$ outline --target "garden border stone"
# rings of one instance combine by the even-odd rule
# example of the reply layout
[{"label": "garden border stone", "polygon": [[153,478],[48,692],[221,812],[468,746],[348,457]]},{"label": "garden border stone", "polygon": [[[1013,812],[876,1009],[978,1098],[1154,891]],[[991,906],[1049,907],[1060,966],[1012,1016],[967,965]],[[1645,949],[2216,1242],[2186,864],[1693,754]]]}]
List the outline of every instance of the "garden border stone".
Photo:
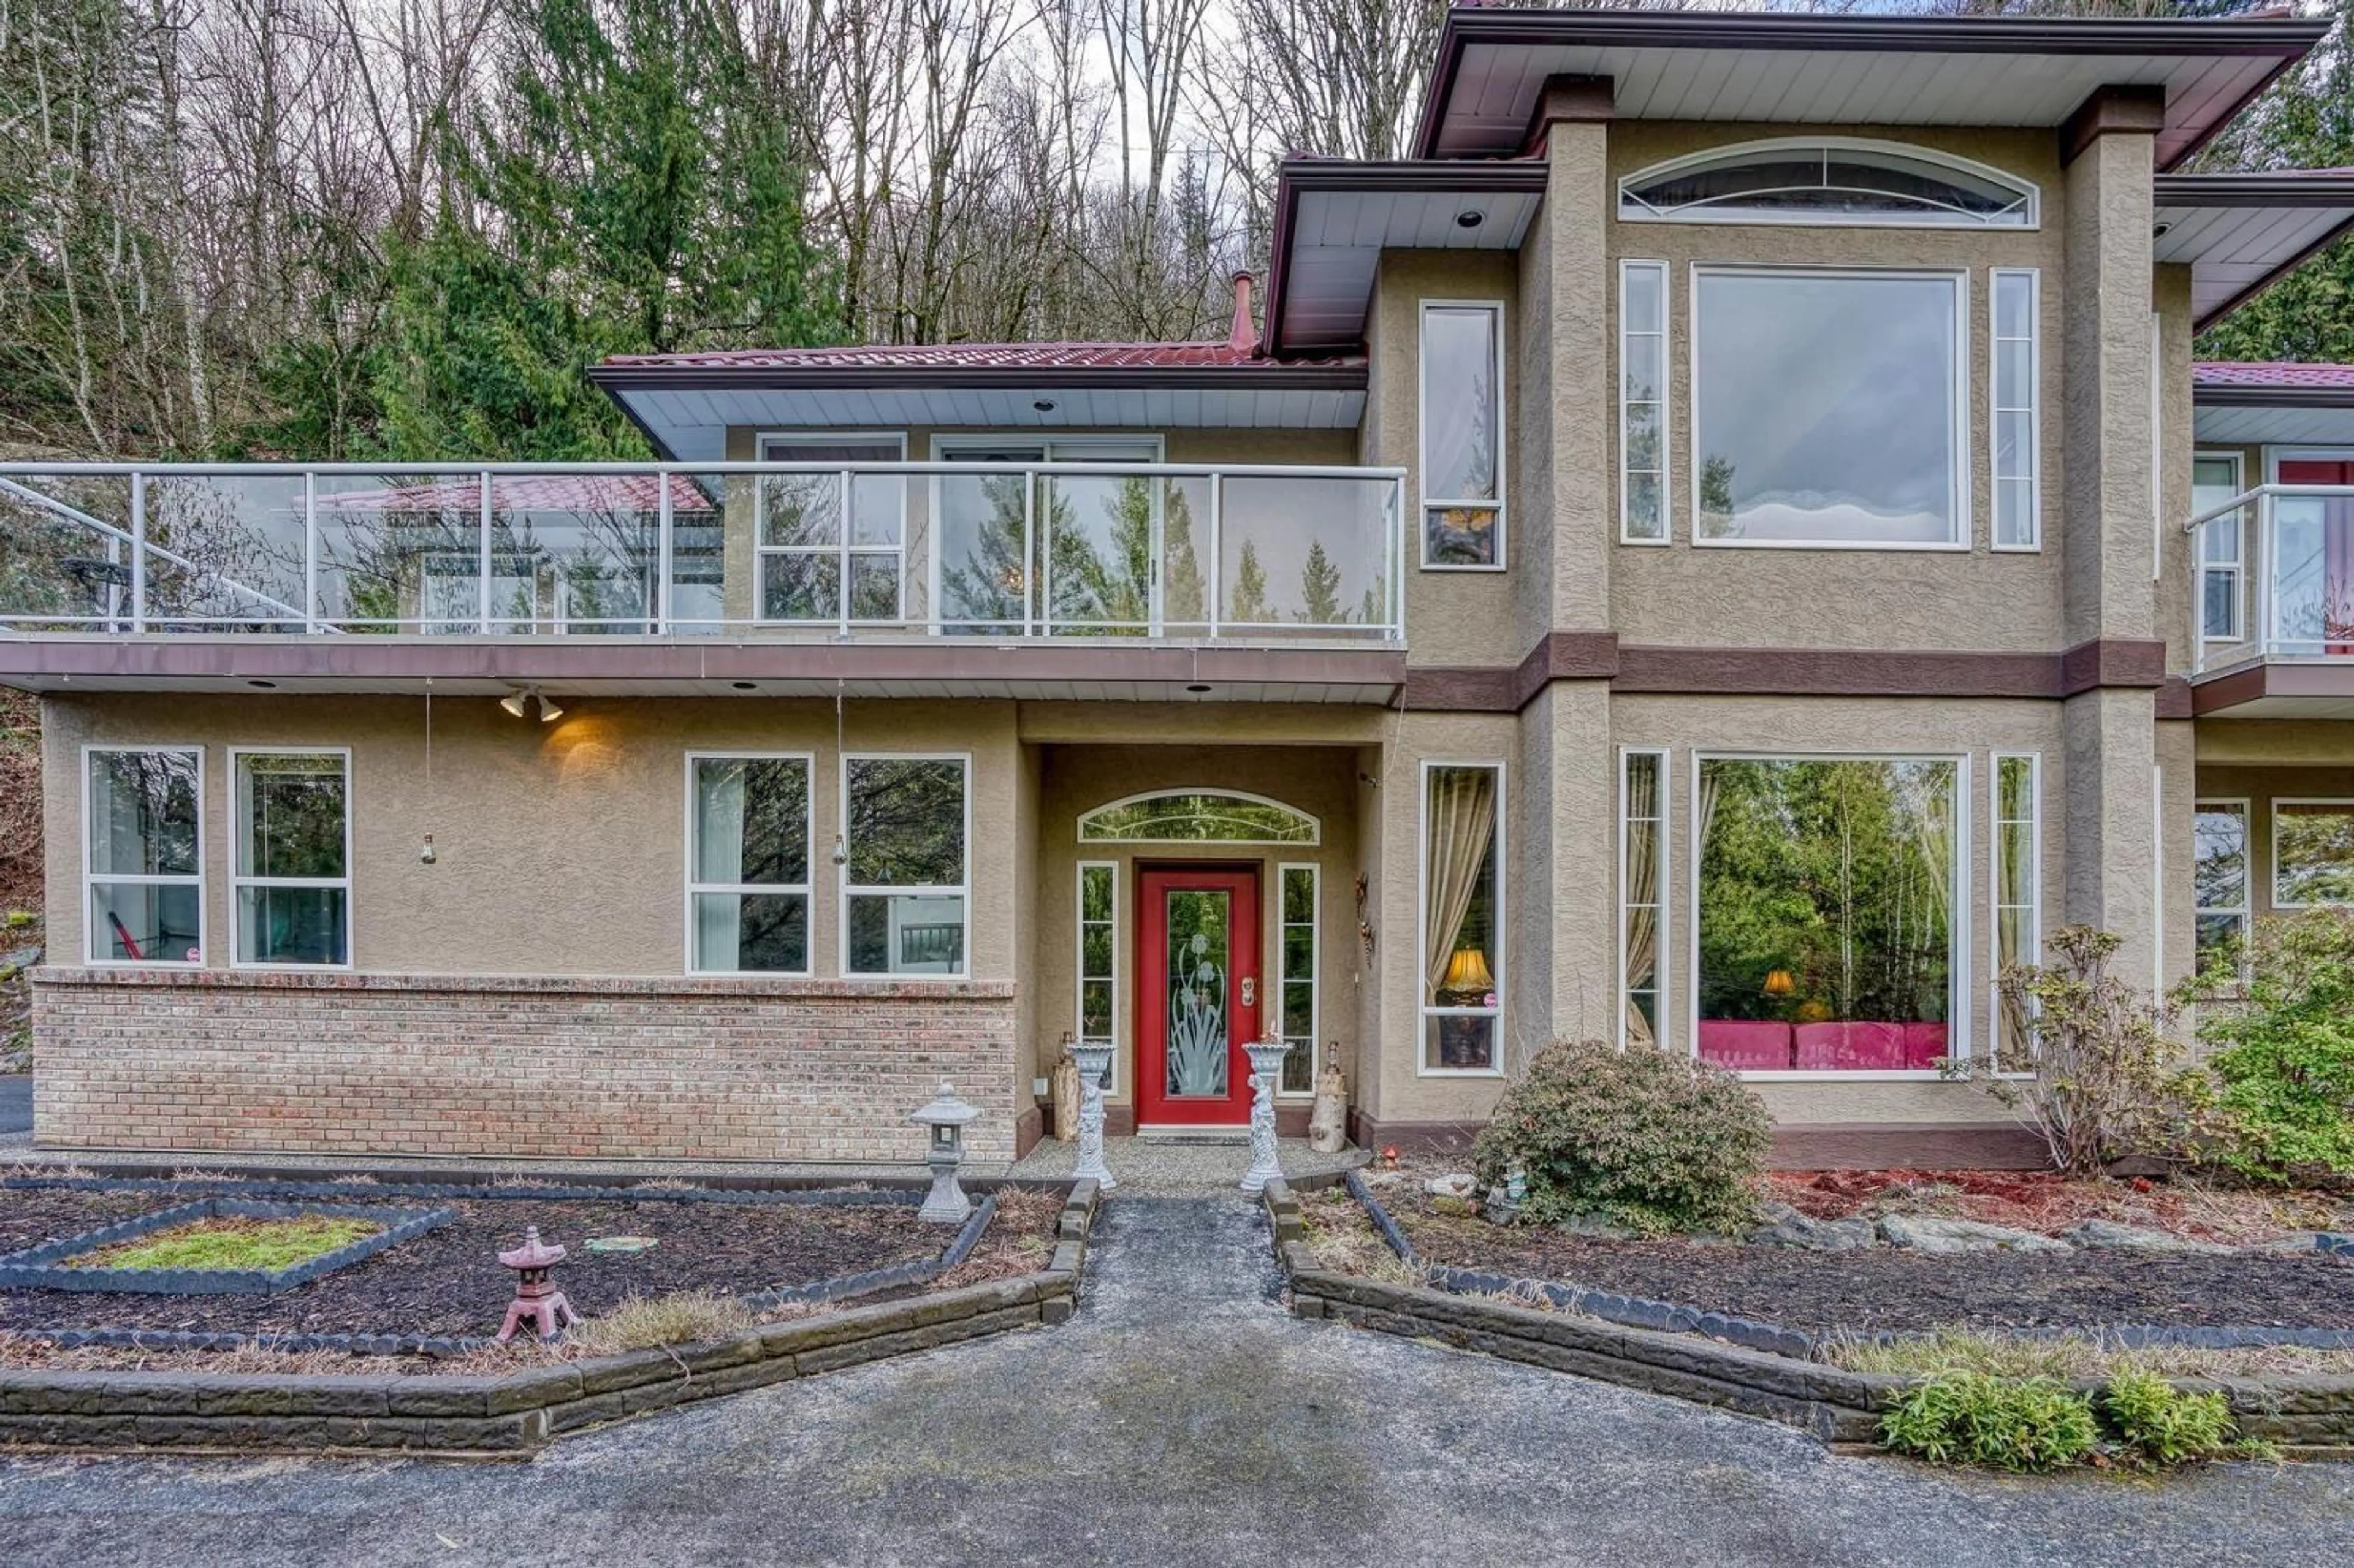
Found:
[{"label": "garden border stone", "polygon": [[[1601,1319],[1585,1306],[1554,1313],[1450,1289],[1390,1284],[1325,1270],[1307,1245],[1299,1202],[1289,1182],[1271,1181],[1262,1195],[1295,1314],[1485,1353],[1781,1422],[1837,1447],[1872,1445],[1885,1410],[1916,1378],[1897,1374],[1857,1372],[1771,1350],[1723,1341],[1716,1315],[1693,1312],[1694,1325],[1681,1330]],[[2293,1458],[2354,1458],[2354,1375],[2284,1375],[2263,1377],[2169,1380],[2184,1390],[2223,1392],[2243,1436],[2272,1442]],[[2102,1388],[2098,1381],[2078,1381],[2076,1389],[2090,1395]],[[1352,1195],[1364,1200],[1362,1183],[1350,1181]],[[1542,1282],[1503,1281],[1512,1288]]]},{"label": "garden border stone", "polygon": [[[655,1410],[1023,1328],[1068,1320],[1100,1194],[1094,1181],[1066,1186],[1054,1256],[1045,1269],[928,1295],[847,1309],[823,1318],[758,1326],[716,1341],[638,1351],[492,1377],[391,1374],[326,1375],[0,1370],[0,1445],[82,1452],[160,1447],[184,1452],[407,1452],[456,1457],[530,1457],[554,1436]],[[977,1240],[986,1222],[976,1215],[959,1234]]]},{"label": "garden border stone", "polygon": [[[447,1224],[458,1217],[450,1207],[423,1210],[339,1204],[263,1202],[224,1196],[208,1196],[0,1256],[0,1288],[36,1288],[65,1291],[191,1295],[214,1294],[269,1294],[304,1284]],[[105,1246],[205,1219],[225,1217],[279,1219],[308,1216],[360,1219],[382,1224],[383,1229],[307,1260],[277,1270],[177,1268],[174,1269],[68,1267],[63,1261]]]}]

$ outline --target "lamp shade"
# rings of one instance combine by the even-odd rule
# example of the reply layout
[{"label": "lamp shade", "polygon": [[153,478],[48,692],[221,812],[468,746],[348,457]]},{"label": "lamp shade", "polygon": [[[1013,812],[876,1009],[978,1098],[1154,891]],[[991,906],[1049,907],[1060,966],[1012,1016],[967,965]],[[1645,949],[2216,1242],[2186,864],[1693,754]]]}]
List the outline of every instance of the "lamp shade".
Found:
[{"label": "lamp shade", "polygon": [[1789,970],[1778,968],[1769,971],[1765,980],[1763,989],[1766,995],[1776,998],[1786,998],[1793,994],[1797,989],[1794,977]]},{"label": "lamp shade", "polygon": [[1494,982],[1482,952],[1478,948],[1466,946],[1455,951],[1449,961],[1442,989],[1451,991],[1485,991],[1492,989]]}]

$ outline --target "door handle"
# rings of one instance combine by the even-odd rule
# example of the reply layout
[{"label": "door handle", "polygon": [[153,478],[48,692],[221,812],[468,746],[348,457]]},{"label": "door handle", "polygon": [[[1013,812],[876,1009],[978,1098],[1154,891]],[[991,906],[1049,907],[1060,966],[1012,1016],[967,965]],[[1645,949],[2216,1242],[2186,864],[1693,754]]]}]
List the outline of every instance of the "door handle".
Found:
[{"label": "door handle", "polygon": [[1257,992],[1255,977],[1244,977],[1240,982],[1240,1001],[1242,1006],[1247,1007],[1255,1005]]}]

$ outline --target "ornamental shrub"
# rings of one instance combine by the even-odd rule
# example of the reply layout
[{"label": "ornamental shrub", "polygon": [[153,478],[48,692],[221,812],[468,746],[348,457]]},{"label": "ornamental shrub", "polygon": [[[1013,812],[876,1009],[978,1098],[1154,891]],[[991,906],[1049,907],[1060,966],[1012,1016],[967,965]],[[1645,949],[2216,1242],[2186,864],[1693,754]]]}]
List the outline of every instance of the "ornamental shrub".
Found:
[{"label": "ornamental shrub", "polygon": [[[2313,1168],[2354,1174],[2354,909],[2318,906],[2294,916],[2264,920],[2243,955],[2244,1001],[2201,1006],[2199,1035],[2213,1053],[2207,1065],[2222,1085],[2221,1102],[2237,1123],[2238,1141],[2222,1158],[2246,1174],[2278,1180]],[[2238,980],[2226,961],[2201,977],[2202,986],[2227,992]]]},{"label": "ornamental shrub", "polygon": [[2101,1409],[2117,1440],[2120,1457],[2149,1468],[2170,1467],[2191,1460],[2212,1458],[2234,1450],[2234,1425],[2225,1394],[2219,1391],[2195,1393],[2180,1390],[2151,1371],[2139,1369],[2118,1372],[2101,1393]]},{"label": "ornamental shrub", "polygon": [[2054,1378],[2009,1379],[1959,1370],[1943,1373],[1905,1390],[1882,1421],[1882,1446],[1933,1463],[1970,1465],[2021,1472],[2047,1471],[2077,1463],[2094,1451],[2099,1438],[2092,1403]]},{"label": "ornamental shrub", "polygon": [[1754,1189],[1771,1140],[1771,1122],[1763,1100],[1723,1068],[1648,1046],[1616,1047],[1601,1041],[1557,1042],[1535,1054],[1526,1075],[1508,1089],[1473,1146],[1477,1173],[1484,1185],[1501,1186],[1515,1169],[1525,1174],[1522,1217],[1540,1224],[1591,1215],[1645,1233],[1738,1230],[1751,1219]]}]

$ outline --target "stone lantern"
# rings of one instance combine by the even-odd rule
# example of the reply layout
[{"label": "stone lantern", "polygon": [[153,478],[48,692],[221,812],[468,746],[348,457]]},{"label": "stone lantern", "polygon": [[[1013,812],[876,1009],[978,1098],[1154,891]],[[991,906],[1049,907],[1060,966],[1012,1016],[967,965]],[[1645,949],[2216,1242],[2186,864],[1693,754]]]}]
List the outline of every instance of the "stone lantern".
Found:
[{"label": "stone lantern", "polygon": [[567,1255],[564,1245],[543,1243],[535,1226],[527,1226],[523,1246],[497,1254],[500,1264],[518,1273],[517,1295],[507,1309],[497,1340],[504,1343],[512,1339],[525,1320],[531,1321],[539,1339],[553,1338],[563,1326],[580,1320],[563,1293],[553,1287],[552,1266]]},{"label": "stone lantern", "polygon": [[956,1097],[949,1084],[943,1082],[934,1101],[910,1114],[909,1119],[928,1128],[926,1160],[933,1183],[918,1214],[922,1221],[960,1224],[968,1219],[972,1205],[959,1183],[957,1172],[963,1160],[962,1129],[981,1114],[978,1109]]},{"label": "stone lantern", "polygon": [[1257,1194],[1263,1190],[1268,1181],[1280,1177],[1274,1102],[1274,1096],[1284,1059],[1291,1048],[1289,1043],[1271,1037],[1243,1045],[1252,1065],[1251,1087],[1254,1091],[1248,1133],[1253,1162],[1239,1185],[1244,1193]]}]

